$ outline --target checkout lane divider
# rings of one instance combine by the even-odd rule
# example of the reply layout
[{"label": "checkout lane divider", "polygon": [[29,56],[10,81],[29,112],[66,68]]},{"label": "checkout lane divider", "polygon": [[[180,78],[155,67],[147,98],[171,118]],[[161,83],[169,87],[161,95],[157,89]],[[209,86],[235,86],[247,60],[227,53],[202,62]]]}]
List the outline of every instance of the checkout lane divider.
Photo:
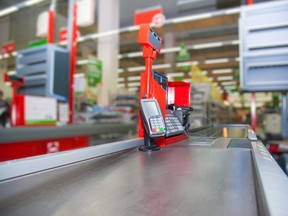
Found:
[{"label": "checkout lane divider", "polygon": [[134,139],[132,140],[122,141],[111,143],[80,149],[46,155],[38,156],[16,160],[4,162],[0,163],[0,183],[19,177],[44,171],[63,166],[91,159],[109,154],[114,153],[121,151],[138,147],[143,141],[143,139]]}]

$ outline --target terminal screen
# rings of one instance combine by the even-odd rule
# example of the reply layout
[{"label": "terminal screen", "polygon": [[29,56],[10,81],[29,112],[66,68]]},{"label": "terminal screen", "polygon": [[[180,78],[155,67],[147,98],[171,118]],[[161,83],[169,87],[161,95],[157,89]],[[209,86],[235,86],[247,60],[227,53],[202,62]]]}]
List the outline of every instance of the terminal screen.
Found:
[{"label": "terminal screen", "polygon": [[145,110],[147,117],[156,116],[154,115],[159,115],[159,111],[158,111],[156,103],[153,101],[147,101],[149,102],[145,102]]}]

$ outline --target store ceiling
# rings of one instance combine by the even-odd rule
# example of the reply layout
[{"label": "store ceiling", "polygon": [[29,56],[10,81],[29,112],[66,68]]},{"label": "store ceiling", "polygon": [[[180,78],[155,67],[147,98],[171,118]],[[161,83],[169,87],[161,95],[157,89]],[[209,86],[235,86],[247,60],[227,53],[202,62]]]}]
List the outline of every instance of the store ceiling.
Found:
[{"label": "store ceiling", "polygon": [[[184,61],[187,62],[193,62],[197,61],[199,67],[208,74],[206,75],[219,85],[223,89],[222,81],[218,80],[219,77],[226,76],[232,76],[232,78],[223,82],[232,81],[237,85],[240,81],[233,75],[237,75],[239,66],[238,31],[238,23],[239,13],[215,16],[210,18],[165,25],[163,27],[154,29],[159,36],[163,38],[163,48],[177,48],[184,43],[188,48],[191,58]],[[243,4],[244,0],[231,1],[229,0],[170,0],[162,1],[158,0],[144,1],[121,0],[120,26],[123,27],[133,25],[133,19],[135,10],[158,5],[162,5],[166,18],[171,19],[177,17],[182,17],[199,13],[234,7]],[[144,66],[144,59],[136,53],[136,57],[127,57],[127,54],[141,52],[141,48],[137,43],[138,31],[120,33],[120,47],[119,51],[122,56],[119,60],[119,69],[122,73],[119,73],[119,84],[128,87],[130,82],[139,82],[138,80],[134,81],[127,78],[135,76],[139,76],[141,71],[135,71],[134,67]],[[178,52],[166,53],[158,55],[154,65],[159,66],[157,71],[167,75],[182,72],[185,79],[191,79],[191,74],[183,69],[176,60]],[[85,59],[89,53],[97,56],[95,39],[79,43],[77,57],[78,60]],[[97,25],[84,28],[80,28],[81,36],[97,32]],[[20,0],[15,1],[1,0],[0,5],[0,10],[12,4],[24,2]],[[166,44],[165,37],[169,32],[173,34],[174,40],[172,47]],[[60,7],[59,13],[65,16],[64,11],[68,11],[65,5],[66,0],[59,0]],[[77,72],[83,72],[85,67],[78,65]],[[208,48],[202,45],[213,44],[219,45]],[[14,66],[14,60],[9,60],[12,67]],[[225,74],[219,73],[224,70]],[[82,51],[86,49],[86,54]],[[222,61],[215,62],[217,59]]]}]

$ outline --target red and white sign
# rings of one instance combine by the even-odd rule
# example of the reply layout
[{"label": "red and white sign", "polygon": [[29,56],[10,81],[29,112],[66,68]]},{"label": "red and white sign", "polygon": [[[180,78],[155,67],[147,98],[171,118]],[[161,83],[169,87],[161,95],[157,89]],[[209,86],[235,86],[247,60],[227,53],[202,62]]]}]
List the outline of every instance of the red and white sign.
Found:
[{"label": "red and white sign", "polygon": [[152,23],[157,27],[159,27],[163,26],[163,25],[165,22],[165,16],[161,13],[154,15],[152,19]]},{"label": "red and white sign", "polygon": [[47,145],[47,153],[54,153],[59,152],[60,148],[60,144],[59,141],[55,141],[53,142],[48,142]]},{"label": "red and white sign", "polygon": [[161,6],[155,6],[157,7],[142,9],[144,10],[139,10],[135,12],[134,21],[134,25],[147,24],[154,24],[157,26],[162,26],[165,20],[165,16],[163,15],[163,11]]},{"label": "red and white sign", "polygon": [[2,46],[2,54],[9,54],[15,51],[15,43],[14,42],[11,42],[7,43],[8,44]]},{"label": "red and white sign", "polygon": [[[67,41],[67,37],[68,31],[67,33],[67,28],[63,28],[59,30],[59,41],[62,42]],[[80,37],[80,33],[81,32],[77,31],[77,38]]]}]

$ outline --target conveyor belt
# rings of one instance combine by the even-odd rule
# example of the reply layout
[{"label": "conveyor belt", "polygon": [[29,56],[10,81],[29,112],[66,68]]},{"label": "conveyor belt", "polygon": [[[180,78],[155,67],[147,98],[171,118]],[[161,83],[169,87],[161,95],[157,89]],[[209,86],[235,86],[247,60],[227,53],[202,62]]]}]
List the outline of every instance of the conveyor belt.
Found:
[{"label": "conveyor belt", "polygon": [[[125,215],[257,215],[256,193],[250,152],[246,150],[239,151],[188,147],[186,148],[167,148],[157,152],[147,154],[134,150],[128,153],[124,152],[78,164],[68,167],[37,174],[1,184],[0,194],[0,215]],[[21,191],[20,195],[17,191]]]},{"label": "conveyor belt", "polygon": [[[227,148],[232,139],[222,137],[214,140],[211,146],[207,145],[194,145],[188,140],[172,145],[157,152],[147,153],[140,152],[134,147],[143,140],[128,141],[124,143],[109,144],[105,147],[97,146],[75,151],[17,161],[0,165],[1,170],[22,168],[34,162],[46,161],[46,168],[40,172],[32,173],[38,166],[30,170],[27,175],[0,181],[0,215],[85,215],[208,215],[287,215],[288,209],[288,180],[260,141],[251,141],[252,149],[238,148]],[[99,149],[107,154],[112,147],[123,151],[104,156],[93,158]],[[49,168],[49,164],[56,160],[55,164],[67,162],[65,166],[58,167],[54,165]],[[79,158],[77,163],[70,164],[74,157]],[[83,155],[90,160],[81,161]]]}]

